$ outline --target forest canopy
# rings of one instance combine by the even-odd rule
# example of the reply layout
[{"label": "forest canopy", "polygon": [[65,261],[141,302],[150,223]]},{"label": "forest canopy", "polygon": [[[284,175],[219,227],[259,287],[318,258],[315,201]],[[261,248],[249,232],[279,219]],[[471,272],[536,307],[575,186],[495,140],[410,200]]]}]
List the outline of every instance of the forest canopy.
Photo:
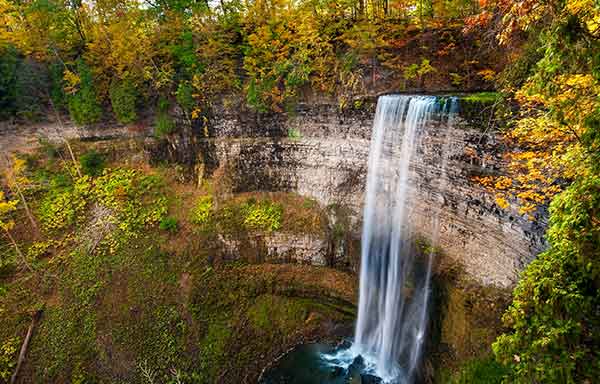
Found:
[{"label": "forest canopy", "polygon": [[[476,25],[488,23],[497,13],[498,7],[482,1],[451,1],[356,0],[334,1],[305,0],[239,1],[94,1],[90,2],[45,0],[26,1],[0,0],[0,52],[2,63],[0,78],[4,90],[1,101],[4,114],[30,118],[39,117],[51,101],[55,108],[67,108],[75,122],[85,125],[100,120],[100,108],[112,106],[115,117],[122,122],[134,121],[140,101],[157,105],[161,98],[177,104],[190,119],[197,119],[218,95],[241,92],[250,106],[261,111],[271,110],[280,111],[299,97],[301,90],[306,88],[338,96],[343,104],[348,95],[364,92],[389,72],[402,81],[395,86],[423,86],[424,75],[436,73],[435,63],[445,63],[448,56],[460,55],[457,69],[441,70],[439,74],[449,85],[459,88],[471,83],[489,81],[497,71],[472,56],[491,54],[496,40],[485,35]],[[434,43],[420,38],[425,31],[438,34]],[[460,42],[466,38],[469,52],[463,52]],[[463,34],[475,34],[467,39]]]}]

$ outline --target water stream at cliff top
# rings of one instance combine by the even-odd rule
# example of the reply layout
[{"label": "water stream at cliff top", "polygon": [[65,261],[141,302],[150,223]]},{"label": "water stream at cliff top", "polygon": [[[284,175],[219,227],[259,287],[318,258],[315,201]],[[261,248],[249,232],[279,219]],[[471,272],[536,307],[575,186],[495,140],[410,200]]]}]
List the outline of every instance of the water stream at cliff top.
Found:
[{"label": "water stream at cliff top", "polygon": [[[310,383],[314,381],[294,381],[289,379],[302,374],[299,369],[294,377],[293,367],[305,369],[317,380],[317,372],[334,372],[327,381],[320,377],[315,383],[350,383],[356,377],[368,377],[387,383],[412,384],[417,376],[427,329],[433,251],[423,260],[415,260],[414,237],[411,232],[410,217],[414,192],[415,170],[411,165],[420,163],[418,147],[425,127],[434,122],[441,123],[440,128],[445,129],[440,154],[440,173],[437,182],[441,191],[445,178],[450,129],[456,116],[457,102],[455,98],[440,98],[428,96],[388,95],[379,98],[374,122],[370,148],[362,232],[359,306],[354,338],[351,344],[332,350],[322,346],[296,350],[288,360],[284,359],[280,366],[286,369],[274,372],[287,377],[286,381],[278,381],[268,374],[265,383]],[[439,206],[431,218],[431,249],[437,244],[439,231]],[[316,360],[315,365],[307,367],[307,361]]]}]

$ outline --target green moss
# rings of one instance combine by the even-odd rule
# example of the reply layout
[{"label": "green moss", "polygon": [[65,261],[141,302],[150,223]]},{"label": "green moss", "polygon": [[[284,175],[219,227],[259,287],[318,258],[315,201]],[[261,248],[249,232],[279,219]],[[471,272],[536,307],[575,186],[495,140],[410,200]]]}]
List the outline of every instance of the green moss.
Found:
[{"label": "green moss", "polygon": [[497,383],[501,378],[503,373],[496,374],[497,365],[492,361],[490,344],[502,330],[501,314],[506,307],[510,297],[509,290],[488,286],[483,286],[467,278],[460,265],[442,257],[437,259],[441,264],[436,267],[437,272],[434,281],[432,303],[435,307],[432,313],[430,337],[432,345],[436,346],[432,352],[433,364],[437,373],[437,383]]},{"label": "green moss", "polygon": [[277,327],[280,331],[285,332],[292,330],[302,324],[309,314],[311,301],[284,297],[269,294],[258,297],[248,311],[249,318],[254,327],[263,331],[267,331],[273,327]]},{"label": "green moss", "polygon": [[219,320],[209,323],[206,335],[200,343],[200,349],[202,356],[200,367],[200,371],[203,377],[209,380],[217,377],[219,371],[223,366],[225,362],[224,359],[231,336],[231,327],[225,320]]},{"label": "green moss", "polygon": [[71,374],[76,368],[92,364],[97,355],[96,346],[96,315],[88,310],[82,310],[67,306],[53,308],[47,308],[36,334],[36,337],[32,339],[32,343],[29,360],[35,362],[36,368],[32,373],[34,378],[33,382],[43,381],[60,382],[70,382]]},{"label": "green moss", "polygon": [[[196,281],[190,306],[193,316],[201,323],[208,323],[204,339],[201,345],[204,350],[208,340],[220,349],[222,341],[226,339],[223,353],[215,354],[211,348],[204,355],[208,355],[212,365],[220,370],[238,371],[244,367],[253,367],[258,370],[262,369],[267,361],[261,361],[258,356],[271,356],[292,343],[294,338],[316,327],[324,319],[331,321],[352,321],[353,309],[349,314],[338,309],[347,307],[332,305],[326,295],[320,295],[321,291],[310,285],[303,286],[299,277],[297,282],[285,280],[267,269],[245,267],[241,265],[216,270],[212,269],[206,270]],[[230,333],[224,331],[225,325]]]},{"label": "green moss", "polygon": [[324,321],[352,321],[353,309],[346,304],[332,301],[323,289],[303,279],[313,276],[308,266],[304,275],[284,277],[275,266],[255,267],[233,264],[220,268],[213,268],[197,259],[191,263],[161,250],[155,232],[130,240],[113,254],[72,253],[58,271],[60,278],[53,304],[47,307],[32,343],[25,374],[35,382],[49,380],[56,383],[109,381],[116,377],[123,381],[137,383],[141,381],[141,367],[149,371],[161,382],[169,382],[175,370],[190,382],[216,383],[223,374],[256,376],[268,360],[295,343],[304,334],[310,334]]},{"label": "green moss", "polygon": [[298,129],[294,128],[290,128],[289,130],[288,128],[288,138],[294,140],[298,140],[302,138],[302,134],[301,133]]},{"label": "green moss", "polygon": [[503,96],[497,92],[481,92],[479,93],[471,94],[460,99],[468,102],[475,103],[492,104],[498,100]]},{"label": "green moss", "polygon": [[470,128],[475,128],[485,132],[495,127],[502,120],[500,111],[506,109],[507,106],[502,102],[503,98],[502,94],[494,92],[479,92],[481,93],[470,94],[465,96],[459,97],[459,115],[466,124],[458,125]]}]

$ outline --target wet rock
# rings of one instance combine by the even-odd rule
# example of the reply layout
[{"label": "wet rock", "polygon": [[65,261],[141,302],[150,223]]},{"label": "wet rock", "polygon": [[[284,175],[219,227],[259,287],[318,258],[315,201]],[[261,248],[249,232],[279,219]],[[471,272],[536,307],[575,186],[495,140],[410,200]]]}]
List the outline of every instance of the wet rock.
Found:
[{"label": "wet rock", "polygon": [[359,354],[349,366],[348,369],[348,376],[351,377],[360,377],[361,372],[365,369],[364,359]]},{"label": "wet rock", "polygon": [[345,370],[341,367],[334,367],[331,372],[330,377],[332,379],[343,377],[345,373]]},{"label": "wet rock", "polygon": [[382,384],[383,382],[381,378],[372,375],[366,374],[361,374],[361,384]]}]

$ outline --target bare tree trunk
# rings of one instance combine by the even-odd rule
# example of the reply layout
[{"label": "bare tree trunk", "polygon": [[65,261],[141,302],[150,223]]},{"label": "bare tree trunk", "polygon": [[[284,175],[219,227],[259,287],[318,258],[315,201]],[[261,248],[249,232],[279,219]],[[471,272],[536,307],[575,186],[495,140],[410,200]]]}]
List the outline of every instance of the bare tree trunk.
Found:
[{"label": "bare tree trunk", "polygon": [[63,137],[63,141],[64,141],[67,147],[72,161],[74,165],[78,175],[81,179],[82,176],[78,162],[77,162],[69,142],[65,137]]},{"label": "bare tree trunk", "polygon": [[41,311],[37,311],[33,317],[25,338],[21,347],[16,367],[14,372],[11,377],[10,384],[16,383],[17,376],[23,362],[24,362],[26,353],[33,331],[36,322],[41,314]]},{"label": "bare tree trunk", "polygon": [[[79,177],[82,177],[78,162],[77,162],[71,147],[70,143],[67,138],[62,135],[62,132],[59,132],[59,135],[65,143],[68,149],[71,159]],[[64,131],[64,127],[60,114],[54,104],[50,96],[49,98],[50,104],[54,112],[61,131]]]},{"label": "bare tree trunk", "polygon": [[32,214],[25,198],[18,183],[16,179],[14,184],[18,194],[24,206],[26,213],[31,224],[35,234],[37,235],[38,233],[38,227]]},{"label": "bare tree trunk", "polygon": [[15,240],[11,235],[9,230],[5,229],[5,232],[9,238],[15,249],[18,255],[21,259],[23,263],[31,273],[33,270],[27,261],[25,257],[18,246],[18,245]]}]

